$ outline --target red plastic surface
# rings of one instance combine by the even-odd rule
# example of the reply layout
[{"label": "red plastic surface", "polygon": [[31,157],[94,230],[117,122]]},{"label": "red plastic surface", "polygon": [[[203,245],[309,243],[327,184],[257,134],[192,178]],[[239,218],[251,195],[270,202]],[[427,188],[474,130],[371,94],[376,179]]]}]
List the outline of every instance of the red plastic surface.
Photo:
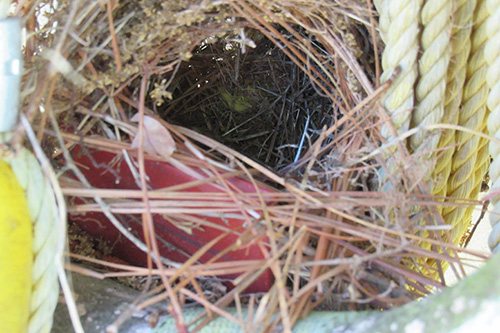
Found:
[{"label": "red plastic surface", "polygon": [[[89,157],[74,152],[74,160],[80,165],[83,172],[91,184],[97,188],[116,189],[138,189],[130,170],[123,158],[112,153],[101,151],[91,151],[93,163]],[[183,262],[200,248],[223,232],[214,228],[203,226],[203,230],[193,229],[190,234],[174,226],[159,214],[153,214],[156,234],[161,255],[173,261]],[[70,214],[70,219],[76,222],[84,230],[95,236],[101,236],[113,245],[113,254],[123,260],[135,265],[146,266],[146,254],[136,247],[122,235],[108,220],[102,213]],[[150,160],[145,160],[145,169],[152,189],[164,188],[197,180],[182,172],[168,163]],[[259,260],[264,258],[261,250],[256,244],[252,244],[243,249],[226,253],[217,261]],[[117,214],[115,216],[139,238],[143,239],[141,215]],[[200,262],[206,262],[217,254],[236,242],[238,236],[234,234],[229,234],[218,242],[206,253],[200,258]],[[267,269],[255,282],[246,289],[247,292],[263,292],[268,290],[273,282],[272,273]],[[228,218],[223,219],[215,217],[195,216],[216,224],[236,230],[243,231],[243,220]],[[228,180],[237,188],[246,193],[255,192],[254,186],[247,181],[237,178],[232,178]],[[224,192],[220,188],[210,184],[204,184],[185,190],[205,193]],[[226,281],[234,279],[236,275],[226,275],[220,277]],[[110,172],[104,165],[110,166],[116,173]],[[261,192],[270,192],[268,188],[261,188]]]}]

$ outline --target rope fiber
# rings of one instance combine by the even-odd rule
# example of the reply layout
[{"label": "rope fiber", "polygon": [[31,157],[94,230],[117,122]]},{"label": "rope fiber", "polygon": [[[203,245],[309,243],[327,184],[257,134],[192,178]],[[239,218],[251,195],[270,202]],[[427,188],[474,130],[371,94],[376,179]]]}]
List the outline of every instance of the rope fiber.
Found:
[{"label": "rope fiber", "polygon": [[[402,72],[393,82],[382,102],[391,118],[392,124],[383,125],[381,132],[386,141],[391,139],[390,126],[394,127],[398,135],[410,129],[443,123],[462,126],[477,132],[485,132],[487,118],[490,134],[500,136],[500,61],[498,56],[500,52],[500,21],[499,0],[406,0],[402,1],[388,0],[376,0],[374,4],[379,13],[379,30],[386,45],[382,58],[383,75],[382,81],[386,80],[399,66]],[[450,234],[452,242],[458,245],[471,222],[472,208],[460,204],[460,200],[476,200],[489,164],[489,153],[495,158],[490,170],[490,177],[497,183],[493,186],[500,187],[500,157],[495,159],[500,153],[500,145],[490,143],[489,150],[485,148],[488,141],[470,133],[448,129],[441,131],[419,131],[407,140],[409,151],[420,158],[419,163],[431,171],[425,173],[424,180],[430,194],[458,204],[436,208],[446,223],[453,226]],[[490,238],[490,247],[500,242],[500,215],[492,217],[492,225],[498,226]],[[394,150],[387,160],[390,171],[394,172]],[[488,117],[487,105],[488,87],[492,90],[488,99],[488,106],[493,113]],[[496,200],[495,212],[500,213],[500,205]],[[428,249],[431,244],[423,242],[421,246]],[[429,237],[428,232],[422,230],[421,236]]]}]

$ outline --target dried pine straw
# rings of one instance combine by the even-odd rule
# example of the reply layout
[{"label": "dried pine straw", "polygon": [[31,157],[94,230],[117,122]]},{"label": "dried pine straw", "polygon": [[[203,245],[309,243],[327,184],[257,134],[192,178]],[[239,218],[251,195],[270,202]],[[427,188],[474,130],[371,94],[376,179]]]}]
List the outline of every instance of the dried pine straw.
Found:
[{"label": "dried pine straw", "polygon": [[[167,302],[180,330],[183,326],[181,307],[194,303],[204,306],[208,314],[219,314],[236,321],[223,307],[247,305],[268,329],[279,326],[287,329],[314,308],[336,310],[387,309],[404,304],[444,286],[443,265],[448,262],[459,277],[465,275],[459,254],[469,252],[481,260],[486,257],[448,243],[447,227],[435,223],[436,205],[459,205],[431,197],[421,190],[420,180],[427,171],[416,156],[406,153],[390,183],[401,185],[386,190],[380,172],[385,169],[385,146],[379,130],[387,115],[378,102],[390,83],[378,85],[380,45],[376,30],[377,18],[370,1],[256,1],[252,0],[186,1],[80,1],[21,1],[17,8],[24,15],[28,38],[25,50],[26,71],[23,86],[24,108],[48,154],[60,171],[60,182],[66,196],[84,198],[84,203],[69,205],[70,213],[104,212],[112,219],[115,214],[142,214],[142,225],[150,241],[134,240],[148,252],[150,260],[148,269],[72,254],[76,258],[113,269],[106,273],[78,263],[69,263],[69,269],[102,278],[119,277],[146,277],[145,295],[134,303],[137,311],[157,302]],[[178,223],[180,228],[203,227],[208,222],[196,217],[216,211],[243,215],[248,229],[238,233],[240,241],[227,250],[258,244],[267,259],[226,263],[213,260],[202,264],[197,260],[214,244],[207,244],[186,263],[174,263],[159,256],[152,214],[161,214]],[[77,144],[88,149],[97,148],[123,155],[125,151],[137,162],[139,190],[115,190],[90,187],[67,151]],[[141,146],[131,149],[131,140],[144,137],[143,115],[154,117],[170,131],[178,148],[170,158],[153,156]],[[181,171],[195,175],[198,181],[163,190],[148,190],[144,158],[168,161]],[[244,295],[244,290],[266,269],[271,269],[276,281],[266,295]],[[214,297],[209,283],[218,284],[215,275],[239,273],[235,288]],[[253,183],[257,193],[242,193],[227,180],[235,175]],[[212,184],[224,191],[215,193],[198,193],[185,190],[201,184]],[[435,259],[435,266],[422,265],[418,258]],[[271,193],[258,191],[259,183],[276,189]],[[424,228],[430,232],[428,240],[415,235]],[[432,251],[421,249],[421,242],[430,242]],[[137,112],[140,116],[139,124],[130,120]],[[154,288],[153,278],[162,282]],[[250,212],[261,212],[257,219]]]}]

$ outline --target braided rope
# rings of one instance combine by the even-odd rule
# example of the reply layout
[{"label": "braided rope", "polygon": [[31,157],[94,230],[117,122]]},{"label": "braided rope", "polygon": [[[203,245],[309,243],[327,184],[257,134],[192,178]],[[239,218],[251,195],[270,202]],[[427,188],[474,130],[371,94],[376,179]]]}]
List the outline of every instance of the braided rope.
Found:
[{"label": "braided rope", "polygon": [[[395,70],[399,65],[401,72],[388,90],[383,100],[383,104],[386,109],[390,113],[393,125],[398,133],[404,132],[409,129],[410,121],[410,112],[414,106],[414,86],[418,75],[417,58],[419,50],[418,43],[419,25],[418,14],[422,5],[422,0],[386,0],[385,2],[377,1],[377,6],[381,9],[380,24],[380,29],[384,32],[386,45],[382,58],[382,66],[384,70],[380,81],[385,82],[393,74]],[[382,136],[387,139],[391,137],[390,129],[388,125],[384,124],[381,129]]]},{"label": "braided rope", "polygon": [[[486,28],[488,39],[485,50],[485,54],[486,60],[489,66],[487,76],[487,82],[490,89],[487,102],[488,107],[491,112],[488,119],[488,130],[490,134],[496,138],[500,138],[500,0],[487,0],[487,7],[491,17],[488,19]],[[495,253],[499,251],[500,235],[500,198],[497,196],[491,200],[494,207],[490,214],[490,222],[493,228],[488,241],[490,247]],[[493,160],[489,170],[492,183],[492,190],[498,190],[500,187],[500,144],[492,140],[489,145],[489,150]]]},{"label": "braided rope", "polygon": [[[480,140],[477,151],[478,151],[477,156],[475,169],[474,176],[474,183],[472,187],[472,191],[469,196],[470,199],[477,199],[481,190],[484,178],[488,171],[490,164],[490,157],[488,145],[490,141],[484,138],[480,138]],[[472,221],[472,215],[474,211],[473,207],[467,209],[464,216],[463,221],[468,223],[457,224],[452,233],[452,237],[456,238],[455,244],[459,244],[462,237],[465,232]],[[485,134],[487,130],[485,121],[482,131]]]},{"label": "braided rope", "polygon": [[[467,76],[462,101],[462,105],[458,124],[476,131],[483,131],[487,112],[486,105],[486,100],[488,89],[486,83],[486,77],[487,65],[484,56],[484,51],[486,43],[486,35],[485,30],[488,13],[485,2],[479,0],[474,15],[475,26],[471,36],[471,53],[467,66]],[[448,183],[447,196],[454,199],[467,198],[477,198],[478,192],[477,188],[476,171],[485,160],[485,151],[482,151],[480,160],[477,155],[480,147],[480,137],[463,131],[456,131],[455,140],[459,145],[456,150],[451,165],[451,173]],[[446,223],[452,225],[451,236],[453,242],[457,245],[470,221],[472,210],[458,206],[444,208],[443,216]],[[483,176],[477,175],[482,180]]]},{"label": "braided rope", "polygon": [[[420,39],[422,51],[418,66],[420,76],[416,88],[415,94],[417,105],[412,115],[410,124],[412,128],[440,123],[444,115],[446,85],[448,78],[448,68],[451,56],[451,49],[450,45],[452,27],[451,20],[453,7],[452,0],[426,0],[422,8],[420,17],[423,28]],[[414,152],[421,153],[420,158],[435,162],[437,154],[432,151],[439,147],[441,132],[430,133],[420,131],[408,139],[410,148]],[[422,179],[427,182],[430,193],[434,193],[434,172],[428,172]],[[429,237],[429,230],[421,230],[416,233],[422,237]],[[428,251],[431,247],[431,243],[423,242],[419,245]],[[433,262],[420,257],[416,262],[425,262],[429,265],[433,265]],[[434,275],[426,268],[420,266],[419,270],[424,271],[429,275]],[[433,169],[433,164],[426,167]],[[425,165],[423,159],[421,163]]]},{"label": "braided rope", "polygon": [[[417,106],[412,114],[411,123],[412,128],[440,123],[444,115],[445,97],[448,67],[450,62],[451,50],[449,45],[451,37],[451,19],[453,6],[451,0],[426,0],[421,11],[421,21],[423,28],[420,40],[422,49],[422,54],[418,65],[420,76],[415,91]],[[414,152],[424,153],[420,157],[431,161],[435,160],[433,151],[437,148],[442,134],[438,132],[430,134],[424,131],[420,131],[408,139],[410,147]],[[428,172],[423,179],[427,181],[430,193],[434,192],[433,176],[434,172]],[[425,242],[419,245],[425,249],[430,249],[431,243]],[[424,237],[428,237],[428,230],[423,230],[417,233]]]},{"label": "braided rope", "polygon": [[[383,99],[382,103],[390,118],[391,122],[382,124],[380,131],[383,138],[390,141],[394,133],[399,134],[409,130],[411,111],[414,107],[415,95],[414,87],[418,77],[417,59],[419,50],[419,15],[424,0],[376,0],[374,4],[379,12],[379,27],[382,38],[386,44],[382,57],[382,64],[383,72],[381,76],[381,82],[385,82],[392,77],[397,67],[400,72],[388,89]],[[384,181],[388,181],[387,173],[394,173],[398,167],[395,156],[397,146],[391,146],[387,152],[387,158],[386,165],[389,170],[381,169],[380,173]],[[397,185],[387,182],[384,187],[388,189]]]},{"label": "braided rope", "polygon": [[[418,103],[418,107],[413,111],[411,122],[412,127],[425,126],[439,123],[443,117],[444,113],[444,104],[447,75],[447,70],[450,58],[450,49],[449,45],[451,32],[452,0],[427,0],[422,8],[421,17],[422,23],[424,27],[421,36],[422,53],[419,63],[420,80],[418,82],[416,89],[416,99]],[[414,135],[409,140],[410,146],[413,150],[422,152],[429,151],[432,155],[431,151],[437,148],[440,138],[440,132],[430,135],[422,130]],[[431,190],[434,187],[429,183]]]},{"label": "braided rope", "polygon": [[373,2],[376,9],[379,14],[379,31],[381,39],[385,42],[386,42],[386,36],[388,29],[390,25],[388,12],[387,8],[388,8],[389,1],[387,0],[374,0]]},{"label": "braided rope", "polygon": [[53,316],[59,293],[59,288],[57,276],[57,252],[59,239],[56,214],[56,202],[50,185],[44,176],[36,158],[28,150],[22,150],[16,158],[7,161],[11,167],[26,195],[30,214],[34,229],[33,248],[34,260],[32,273],[33,285],[28,332],[50,332],[52,326]]},{"label": "braided rope", "polygon": [[[454,11],[452,17],[451,54],[447,75],[443,122],[447,124],[458,124],[459,118],[459,109],[462,99],[464,83],[466,78],[466,68],[471,46],[470,38],[472,27],[473,14],[476,4],[476,0],[458,0],[454,2]],[[447,195],[447,189],[448,181],[452,168],[452,160],[455,149],[445,149],[439,156],[434,171],[435,186],[434,191],[434,195],[443,197]],[[455,130],[446,130],[442,132],[438,147],[449,147],[455,144]]]},{"label": "braided rope", "polygon": [[[475,182],[473,187],[479,190],[481,189],[485,176],[488,172],[490,164],[489,144],[489,140],[485,138],[481,138],[478,149],[478,154],[476,162],[476,171]],[[485,121],[482,131],[483,133],[487,133],[487,124]],[[472,198],[477,198],[477,196],[472,196]],[[489,112],[488,115],[489,117]]]},{"label": "braided rope", "polygon": [[[469,198],[478,198],[481,190],[484,177],[488,171],[490,159],[489,149],[488,145],[489,141],[485,138],[481,138],[478,150],[478,154],[476,162],[476,168],[474,177],[475,183],[472,191]],[[463,236],[468,227],[468,223],[462,223],[464,224],[459,224],[453,229],[456,230],[456,236],[457,240],[455,244],[459,244],[461,239],[463,241]],[[474,208],[467,208],[464,217],[465,221],[471,222]],[[483,130],[486,131],[486,125]]]},{"label": "braided rope", "polygon": [[[407,1],[375,0],[375,5],[380,14],[379,26],[382,38],[387,44],[383,55],[382,64],[384,71],[382,82],[393,73],[396,66],[401,66],[402,73],[399,79],[394,82],[382,103],[391,115],[397,132],[402,133],[410,127],[424,126],[438,123],[457,124],[479,132],[483,131],[487,114],[486,101],[487,92],[486,77],[487,64],[484,57],[486,38],[486,20],[488,13],[485,0],[452,0],[425,1],[420,14],[423,30],[420,38],[422,53],[418,66],[418,72],[415,72],[417,61],[413,55],[418,43],[418,37],[408,32],[409,27],[418,29],[418,11],[414,8],[420,8],[422,1]],[[434,169],[425,179],[432,193],[438,196],[456,198],[477,198],[483,177],[489,163],[489,155],[485,145],[487,141],[475,135],[461,131],[448,130],[429,135],[424,130],[409,138],[409,145],[412,150],[423,154],[436,162]],[[452,241],[457,245],[470,221],[472,210],[464,207],[445,207],[442,211],[445,222],[453,226],[451,233]],[[446,149],[438,154],[432,153],[434,149],[452,146],[456,143],[460,144],[457,149]],[[387,126],[382,126],[382,134],[387,140],[391,137]],[[408,125],[408,110],[416,106]],[[413,17],[405,16],[411,5],[416,6],[412,9]],[[417,83],[415,93],[409,82]],[[424,249],[431,245],[424,243]],[[500,240],[500,229],[497,236]],[[404,42],[397,38],[405,38]]]}]

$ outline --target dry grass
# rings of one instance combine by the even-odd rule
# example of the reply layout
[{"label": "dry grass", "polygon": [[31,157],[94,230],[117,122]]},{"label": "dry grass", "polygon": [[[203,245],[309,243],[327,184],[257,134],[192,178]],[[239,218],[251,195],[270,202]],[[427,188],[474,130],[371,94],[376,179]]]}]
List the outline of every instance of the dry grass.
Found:
[{"label": "dry grass", "polygon": [[[464,274],[458,254],[467,250],[447,243],[447,234],[435,205],[477,204],[449,202],[427,195],[421,179],[433,164],[424,165],[400,143],[397,150],[400,169],[384,178],[386,148],[378,129],[389,118],[378,102],[390,83],[378,85],[380,48],[375,15],[366,1],[191,1],[78,1],[19,1],[18,11],[24,16],[28,37],[25,52],[27,69],[23,85],[24,107],[41,143],[60,172],[60,182],[66,196],[83,200],[69,206],[70,213],[103,212],[117,226],[120,214],[141,214],[143,239],[130,232],[126,236],[148,253],[147,268],[118,264],[81,256],[77,258],[114,269],[104,273],[73,263],[67,268],[100,278],[138,276],[161,279],[161,286],[148,290],[135,303],[137,310],[159,301],[168,301],[170,314],[176,317],[179,331],[185,330],[181,308],[192,301],[204,306],[208,314],[217,314],[239,321],[223,310],[227,305],[238,305],[245,289],[268,268],[276,281],[265,295],[246,297],[245,302],[255,310],[254,318],[270,330],[280,324],[285,330],[316,307],[338,310],[385,309],[404,304],[444,286],[443,264],[448,262],[459,275]],[[238,239],[227,252],[256,243],[264,259],[238,262],[198,261],[218,239],[203,246],[187,261],[179,264],[161,257],[153,220],[157,213],[181,226],[214,227],[202,216],[215,212],[239,215],[245,222],[246,230],[232,230],[219,226],[223,232],[236,234]],[[128,190],[91,187],[69,152],[77,144],[83,151],[97,149],[131,157],[136,163],[138,188]],[[173,136],[178,149],[170,158],[154,156],[141,145],[131,148],[132,139],[144,142],[144,116],[150,116],[162,123]],[[165,189],[150,189],[144,160],[164,160],[197,180]],[[205,288],[207,277],[238,273],[234,288],[211,299]],[[186,119],[214,138],[224,137],[225,143],[162,120],[160,116],[178,123]],[[233,176],[251,182],[256,192],[244,193],[231,184]],[[188,190],[209,183],[218,191],[201,193]],[[434,266],[422,265],[420,258],[434,259]],[[18,130],[12,144],[23,141],[23,133]],[[429,231],[429,238],[416,236],[421,229]],[[430,252],[421,248],[423,241],[432,244]],[[386,189],[385,180],[401,186]],[[269,117],[258,120],[251,118],[259,113]],[[129,120],[138,112],[139,124]],[[240,152],[250,150],[251,159]],[[102,169],[113,172],[113,164]],[[208,315],[198,328],[210,320]],[[202,120],[221,118],[211,123]]]}]

